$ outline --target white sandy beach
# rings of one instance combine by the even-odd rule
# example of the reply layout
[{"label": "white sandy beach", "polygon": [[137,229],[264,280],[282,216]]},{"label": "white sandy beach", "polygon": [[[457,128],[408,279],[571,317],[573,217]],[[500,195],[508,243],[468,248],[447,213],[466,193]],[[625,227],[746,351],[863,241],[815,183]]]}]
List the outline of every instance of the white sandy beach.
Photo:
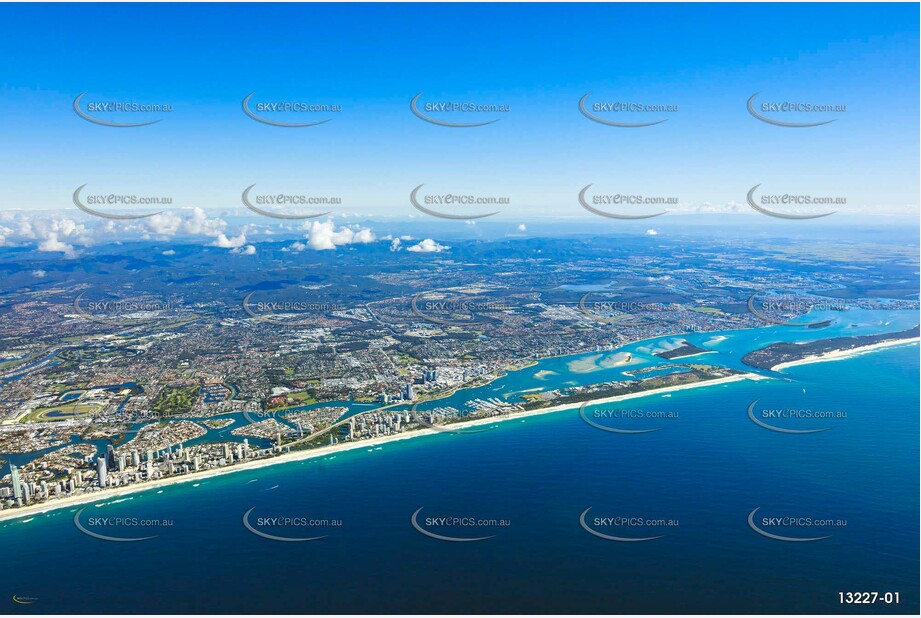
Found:
[{"label": "white sandy beach", "polygon": [[[0,511],[0,521],[25,518],[51,511],[94,502],[103,502],[111,499],[181,483],[197,482],[216,476],[249,471],[269,466],[317,458],[352,450],[373,448],[392,442],[445,433],[436,429],[421,429],[404,433],[354,442],[342,442],[338,444],[283,454],[275,457],[251,461],[222,468],[73,496],[69,496],[54,501],[19,508]],[[712,386],[745,380],[771,379],[751,372],[718,379],[590,400],[585,403],[596,405],[664,394],[678,391]],[[918,343],[921,337],[888,341],[846,350],[838,350],[776,365],[771,368],[775,371],[794,366],[845,359],[888,347]],[[576,410],[582,404],[564,404],[540,409],[516,413],[509,416],[481,418],[451,424],[451,430],[511,421],[569,410]]]},{"label": "white sandy beach", "polygon": [[[357,449],[368,449],[392,442],[445,433],[436,429],[421,429],[408,432],[353,442],[342,442],[338,444],[283,454],[275,457],[255,460],[222,468],[162,479],[62,498],[49,502],[0,511],[0,521],[26,518],[52,511],[89,503],[102,502],[128,495],[157,489],[181,483],[199,482],[212,477],[255,470],[264,467],[317,458]],[[771,379],[756,374],[746,373],[718,379],[601,398],[584,402],[593,405],[597,405],[685,390],[712,386],[746,380],[756,380]],[[516,413],[509,416],[479,418],[450,424],[451,430],[511,421],[569,410],[577,410],[582,403],[561,405]]]},{"label": "white sandy beach", "polygon": [[772,366],[771,370],[778,371],[785,368],[821,362],[825,362],[846,359],[879,349],[901,345],[916,343],[921,339],[920,337],[886,341],[859,347],[847,350],[837,350],[807,357],[795,361],[785,362]]}]

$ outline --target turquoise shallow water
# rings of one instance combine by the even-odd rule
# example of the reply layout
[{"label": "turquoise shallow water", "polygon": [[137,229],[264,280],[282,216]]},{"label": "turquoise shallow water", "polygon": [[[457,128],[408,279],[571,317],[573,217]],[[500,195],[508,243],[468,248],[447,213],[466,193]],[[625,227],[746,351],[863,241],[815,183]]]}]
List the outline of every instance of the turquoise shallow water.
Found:
[{"label": "turquoise shallow water", "polygon": [[[774,326],[762,328],[704,333],[688,333],[658,337],[623,346],[614,351],[602,351],[542,359],[531,366],[510,372],[483,386],[461,389],[451,396],[417,406],[422,411],[435,407],[450,406],[462,411],[471,400],[499,399],[520,403],[524,394],[572,386],[589,385],[607,381],[636,379],[629,372],[661,366],[661,371],[645,373],[640,377],[651,377],[676,370],[673,366],[685,363],[701,363],[772,375],[767,371],[757,371],[741,362],[742,357],[749,352],[777,342],[801,342],[840,337],[900,332],[918,324],[918,312],[902,310],[868,310],[853,308],[846,311],[814,311],[798,318],[803,323],[830,321],[828,326],[814,329],[792,326]],[[250,422],[241,412],[220,417],[234,420],[236,424],[220,429],[212,429],[200,438],[188,441],[188,445],[217,440],[242,442],[244,437],[232,435],[232,430]],[[345,407],[349,416],[376,408],[381,404],[341,400],[319,403],[290,408],[287,413],[328,406]],[[675,347],[685,340],[710,352],[704,354],[670,360],[655,356],[656,352]],[[7,459],[21,466],[47,451],[33,453],[4,455]],[[250,438],[250,442],[259,447],[270,446],[268,441]],[[98,452],[103,453],[108,442],[96,441]],[[620,362],[629,353],[632,362],[625,365]],[[132,429],[138,429],[146,423],[140,423]]]},{"label": "turquoise shallow water", "polygon": [[[657,366],[665,367],[685,363],[699,363],[729,367],[744,371],[755,371],[740,360],[747,353],[778,342],[803,342],[834,338],[900,332],[918,324],[918,313],[913,311],[850,309],[846,311],[816,311],[802,316],[797,320],[806,323],[830,320],[829,326],[814,329],[792,326],[774,326],[763,328],[703,333],[688,333],[659,337],[627,345],[612,351],[605,351],[544,359],[527,368],[512,372],[484,386],[462,390],[450,397],[418,406],[422,410],[436,406],[453,406],[461,409],[468,400],[495,398],[518,401],[524,393],[570,386],[585,385],[608,381],[633,379],[626,372]],[[710,351],[705,354],[668,360],[655,356],[656,352],[675,347],[683,340]],[[626,365],[618,363],[629,353],[632,361]]]},{"label": "turquoise shallow water", "polygon": [[[124,538],[152,534],[157,538],[136,542],[101,541],[81,533],[73,523],[76,508],[0,524],[4,562],[0,593],[38,598],[29,606],[8,605],[8,611],[88,613],[117,612],[757,612],[761,613],[868,612],[866,607],[838,605],[838,591],[900,592],[900,605],[874,605],[872,612],[918,612],[919,347],[914,344],[881,350],[850,359],[785,369],[792,379],[733,383],[635,399],[622,409],[677,413],[671,418],[599,419],[614,428],[659,428],[646,434],[617,434],[591,427],[574,410],[498,424],[494,430],[470,435],[442,434],[216,478],[139,494],[128,500],[90,505],[78,517],[84,528]],[[793,435],[766,430],[748,419],[747,408],[758,399],[757,409],[786,408],[844,412],[834,419],[771,419],[779,428],[831,428],[820,433]],[[426,519],[437,515],[503,520],[509,525],[441,527]],[[282,536],[326,536],[312,542],[283,542],[264,539],[243,527],[243,516],[249,509],[256,530]],[[311,527],[259,523],[258,517],[319,518],[342,524]],[[746,518],[757,507],[756,526],[792,538],[829,537],[815,542],[782,542],[755,533]],[[411,516],[419,509],[422,530],[465,538],[493,536],[477,542],[442,542],[412,527]],[[611,535],[657,540],[619,543],[597,537],[580,526],[579,515],[591,506],[587,527]],[[773,517],[831,519],[836,525],[772,525]],[[168,520],[173,524],[156,529],[126,525],[131,518]],[[610,527],[595,517],[637,518],[643,525]],[[722,352],[701,357],[732,356],[728,338],[719,344]],[[93,525],[99,517],[121,517],[126,522]],[[771,337],[766,333],[742,330],[743,336]]]}]

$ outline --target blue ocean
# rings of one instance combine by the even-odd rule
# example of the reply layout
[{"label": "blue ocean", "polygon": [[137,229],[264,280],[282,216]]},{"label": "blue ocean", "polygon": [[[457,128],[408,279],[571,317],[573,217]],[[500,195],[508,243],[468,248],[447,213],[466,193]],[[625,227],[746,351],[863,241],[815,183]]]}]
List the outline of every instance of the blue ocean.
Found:
[{"label": "blue ocean", "polygon": [[[910,343],[845,359],[786,368],[781,379],[736,382],[642,397],[618,405],[647,415],[608,419],[593,406],[497,423],[476,434],[443,433],[207,479],[0,523],[5,598],[30,599],[29,605],[6,602],[6,613],[552,613],[917,613],[919,608],[919,350]],[[822,431],[787,433],[766,429],[748,416],[753,402],[758,413],[771,409],[826,411],[828,418],[757,418],[776,427]],[[543,365],[497,380],[483,394],[528,390]],[[875,592],[881,599],[872,605],[841,604],[841,592]],[[124,538],[154,536],[143,541],[104,541],[79,531],[74,516],[83,527]],[[740,332],[750,348],[763,345],[774,329]],[[252,528],[279,537],[319,539],[294,542],[267,539],[244,526],[244,515]],[[647,431],[638,434],[606,431],[585,421],[587,417],[601,425]],[[713,341],[712,335],[698,335],[728,356],[728,340]],[[574,358],[550,360],[561,375]],[[445,537],[483,540],[451,542],[420,532],[419,528]],[[443,516],[465,522],[451,527],[440,523]],[[136,522],[152,520],[164,525],[142,529]]]}]

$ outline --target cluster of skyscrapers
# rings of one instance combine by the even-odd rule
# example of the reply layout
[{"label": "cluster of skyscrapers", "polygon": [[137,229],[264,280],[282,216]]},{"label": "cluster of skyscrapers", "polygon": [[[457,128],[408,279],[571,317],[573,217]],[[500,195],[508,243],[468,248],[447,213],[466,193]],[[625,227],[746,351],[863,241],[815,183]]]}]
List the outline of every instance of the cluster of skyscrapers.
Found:
[{"label": "cluster of skyscrapers", "polygon": [[[415,395],[414,388],[414,384],[425,384],[436,381],[438,376],[436,367],[429,369],[423,369],[421,377],[417,377],[413,382],[406,383],[398,395],[395,399],[397,401],[410,401],[414,399]],[[386,392],[382,392],[378,400],[382,403],[390,403],[392,397]]]},{"label": "cluster of skyscrapers", "polygon": [[53,494],[62,493],[66,489],[73,491],[77,485],[73,478],[66,482],[50,482],[43,480],[39,483],[22,481],[19,470],[14,464],[10,463],[11,479],[11,487],[0,488],[0,499],[12,499],[16,506],[20,506],[31,503],[35,499],[43,500],[48,498]]}]

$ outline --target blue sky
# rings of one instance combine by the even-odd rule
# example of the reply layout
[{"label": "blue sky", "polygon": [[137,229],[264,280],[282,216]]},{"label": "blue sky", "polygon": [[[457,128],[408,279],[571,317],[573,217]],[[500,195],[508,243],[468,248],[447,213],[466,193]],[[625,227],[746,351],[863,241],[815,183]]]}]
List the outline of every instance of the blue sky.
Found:
[{"label": "blue sky", "polygon": [[[849,214],[918,213],[919,189],[919,6],[910,4],[485,5],[110,5],[2,5],[0,18],[7,26],[0,48],[4,60],[0,78],[0,178],[0,209],[67,209],[76,186],[170,196],[181,206],[238,209],[240,192],[249,184],[301,193],[342,196],[345,210],[379,216],[410,216],[409,191],[422,182],[433,191],[510,196],[512,216],[586,216],[575,199],[580,188],[592,182],[599,192],[676,196],[690,209],[744,203],[746,191],[758,182],[772,191],[847,196]],[[330,123],[312,128],[282,129],[254,122],[241,113],[240,100],[254,90],[260,98],[341,104],[343,111]],[[128,129],[103,128],[76,117],[71,108],[74,97],[85,90],[90,98],[171,104],[175,109],[154,126]],[[759,122],[746,112],[745,100],[759,90],[766,99],[847,104],[832,125],[791,130]],[[422,90],[427,100],[457,100],[509,105],[500,122],[484,127],[457,130],[424,123],[409,112],[409,99]],[[590,90],[595,101],[636,101],[680,106],[665,124],[645,128],[617,129],[591,122],[578,113],[577,100]]]}]

